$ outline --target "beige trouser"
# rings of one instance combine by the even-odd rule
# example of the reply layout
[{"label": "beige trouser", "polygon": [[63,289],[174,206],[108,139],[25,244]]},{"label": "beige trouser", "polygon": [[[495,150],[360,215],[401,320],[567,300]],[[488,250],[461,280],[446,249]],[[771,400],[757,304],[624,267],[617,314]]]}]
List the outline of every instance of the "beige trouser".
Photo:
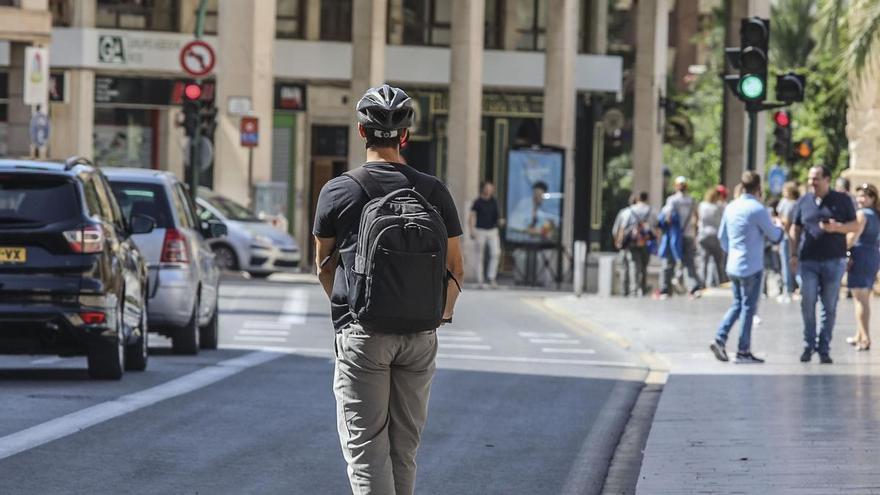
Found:
[{"label": "beige trouser", "polygon": [[430,387],[435,370],[437,347],[436,331],[403,335],[366,332],[360,325],[349,325],[336,335],[335,347],[336,355],[334,379],[334,389],[337,405],[337,427],[352,489],[353,495],[412,495],[414,491],[416,468],[415,458],[426,419]]},{"label": "beige trouser", "polygon": [[499,262],[501,249],[499,232],[498,228],[488,229],[483,229],[475,228],[474,235],[478,252],[477,280],[479,284],[484,283],[485,255],[486,246],[488,245],[489,251],[488,278],[491,283],[495,283]]}]

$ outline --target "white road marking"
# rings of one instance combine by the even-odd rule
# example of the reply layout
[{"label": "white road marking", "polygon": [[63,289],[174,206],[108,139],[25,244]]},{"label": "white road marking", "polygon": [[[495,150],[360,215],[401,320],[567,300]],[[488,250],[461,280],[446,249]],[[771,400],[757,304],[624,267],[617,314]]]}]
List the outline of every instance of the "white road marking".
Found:
[{"label": "white road marking", "polygon": [[280,343],[287,342],[289,339],[282,337],[258,336],[235,335],[234,340],[239,341],[265,342],[275,342]]},{"label": "white road marking", "polygon": [[575,365],[634,368],[644,368],[644,366],[630,362],[606,361],[583,360],[544,358],[520,357],[480,355],[456,354],[451,354],[439,353],[437,357],[443,359],[477,360],[484,361],[514,362],[521,363],[548,364]]},{"label": "white road marking", "polygon": [[120,397],[37,425],[32,427],[0,438],[0,460],[78,432],[90,427],[168,399],[186,394],[205,387],[241,372],[249,368],[264,364],[284,356],[280,353],[254,352],[232,359],[219,362],[213,365],[145,390]]},{"label": "white road marking", "polygon": [[286,330],[269,330],[245,329],[238,332],[239,335],[264,336],[289,336],[290,332]]},{"label": "white road marking", "polygon": [[268,352],[272,352],[286,354],[297,354],[316,355],[322,357],[334,357],[334,353],[332,347],[324,348],[289,347],[258,345],[238,344],[219,346],[223,349],[246,350],[252,350]]},{"label": "white road marking", "polygon": [[440,347],[448,349],[474,350],[490,350],[491,346],[487,345],[467,344],[449,344],[440,342]]},{"label": "white road marking", "polygon": [[279,322],[274,320],[248,320],[243,323],[243,328],[249,329],[252,328],[256,328],[260,329],[265,328],[270,329],[289,329],[291,324]]},{"label": "white road marking", "polygon": [[566,348],[541,348],[542,352],[549,353],[557,353],[580,354],[594,354],[597,352],[592,349]]},{"label": "white road marking", "polygon": [[277,321],[280,323],[285,323],[291,325],[301,325],[306,323],[306,317],[308,309],[308,292],[304,289],[300,288],[288,291],[282,310],[282,314]]},{"label": "white road marking", "polygon": [[451,336],[474,336],[478,334],[474,331],[460,330],[453,330],[441,329],[437,331],[439,337],[444,335]]},{"label": "white road marking", "polygon": [[459,342],[478,342],[483,340],[482,337],[472,336],[446,336],[441,334],[437,336],[441,342],[447,341],[454,342],[452,341]]},{"label": "white road marking", "polygon": [[570,339],[548,339],[534,338],[530,338],[529,341],[534,344],[555,344],[564,345],[562,344],[576,345],[580,344],[580,340]]},{"label": "white road marking", "polygon": [[49,365],[54,364],[60,362],[64,360],[64,358],[56,356],[48,357],[34,360],[30,362],[31,365],[38,366]]},{"label": "white road marking", "polygon": [[571,335],[564,333],[534,332],[518,332],[518,335],[525,338],[570,338]]}]

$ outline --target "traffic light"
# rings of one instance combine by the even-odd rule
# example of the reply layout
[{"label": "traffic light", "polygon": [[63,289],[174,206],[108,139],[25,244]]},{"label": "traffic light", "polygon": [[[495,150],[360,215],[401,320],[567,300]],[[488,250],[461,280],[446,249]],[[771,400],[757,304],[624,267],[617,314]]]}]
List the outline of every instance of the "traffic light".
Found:
[{"label": "traffic light", "polygon": [[791,115],[786,111],[782,110],[774,113],[773,117],[775,125],[774,134],[775,140],[773,146],[774,153],[783,160],[788,160],[791,154],[792,146],[791,121]]},{"label": "traffic light", "polygon": [[766,99],[767,87],[768,59],[768,53],[770,30],[770,20],[757,17],[742,18],[740,31],[741,43],[739,58],[740,76],[737,85],[737,90],[742,100],[748,103],[753,102],[760,102]]},{"label": "traffic light", "polygon": [[776,82],[776,99],[785,103],[798,102],[804,101],[804,96],[806,84],[806,77],[795,73],[787,73],[789,74],[778,75]]},{"label": "traffic light", "polygon": [[216,118],[218,111],[217,107],[213,105],[213,103],[205,101],[199,113],[200,121],[200,134],[209,138],[212,139],[217,125]]},{"label": "traffic light", "polygon": [[801,160],[807,160],[811,157],[813,152],[813,147],[811,139],[805,139],[794,143],[793,151],[793,155],[794,159]]},{"label": "traffic light", "polygon": [[184,88],[183,108],[184,120],[184,127],[186,136],[191,138],[196,136],[200,122],[200,98],[202,94],[202,89],[200,85],[196,83],[187,83]]}]

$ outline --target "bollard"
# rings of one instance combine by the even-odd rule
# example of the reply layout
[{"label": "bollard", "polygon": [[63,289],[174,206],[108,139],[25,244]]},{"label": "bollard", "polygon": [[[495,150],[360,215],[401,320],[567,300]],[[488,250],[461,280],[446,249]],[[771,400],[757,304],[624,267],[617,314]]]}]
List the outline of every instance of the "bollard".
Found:
[{"label": "bollard", "polygon": [[613,253],[601,253],[599,256],[598,271],[598,295],[604,297],[610,297],[613,293],[614,267],[614,263],[617,255]]},{"label": "bollard", "polygon": [[587,243],[584,241],[575,241],[574,246],[574,254],[573,287],[575,295],[580,298],[584,291],[585,273],[586,265]]}]

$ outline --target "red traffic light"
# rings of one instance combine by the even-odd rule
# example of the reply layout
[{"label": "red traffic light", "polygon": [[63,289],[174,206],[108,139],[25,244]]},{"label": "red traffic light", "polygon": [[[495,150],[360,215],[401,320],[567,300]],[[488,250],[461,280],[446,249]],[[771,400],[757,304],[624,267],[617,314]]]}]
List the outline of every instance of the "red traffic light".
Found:
[{"label": "red traffic light", "polygon": [[184,94],[187,100],[198,100],[202,93],[202,89],[200,85],[192,83],[185,85]]},{"label": "red traffic light", "polygon": [[791,119],[789,113],[785,111],[776,111],[773,118],[777,126],[782,127],[788,127],[791,123]]}]

